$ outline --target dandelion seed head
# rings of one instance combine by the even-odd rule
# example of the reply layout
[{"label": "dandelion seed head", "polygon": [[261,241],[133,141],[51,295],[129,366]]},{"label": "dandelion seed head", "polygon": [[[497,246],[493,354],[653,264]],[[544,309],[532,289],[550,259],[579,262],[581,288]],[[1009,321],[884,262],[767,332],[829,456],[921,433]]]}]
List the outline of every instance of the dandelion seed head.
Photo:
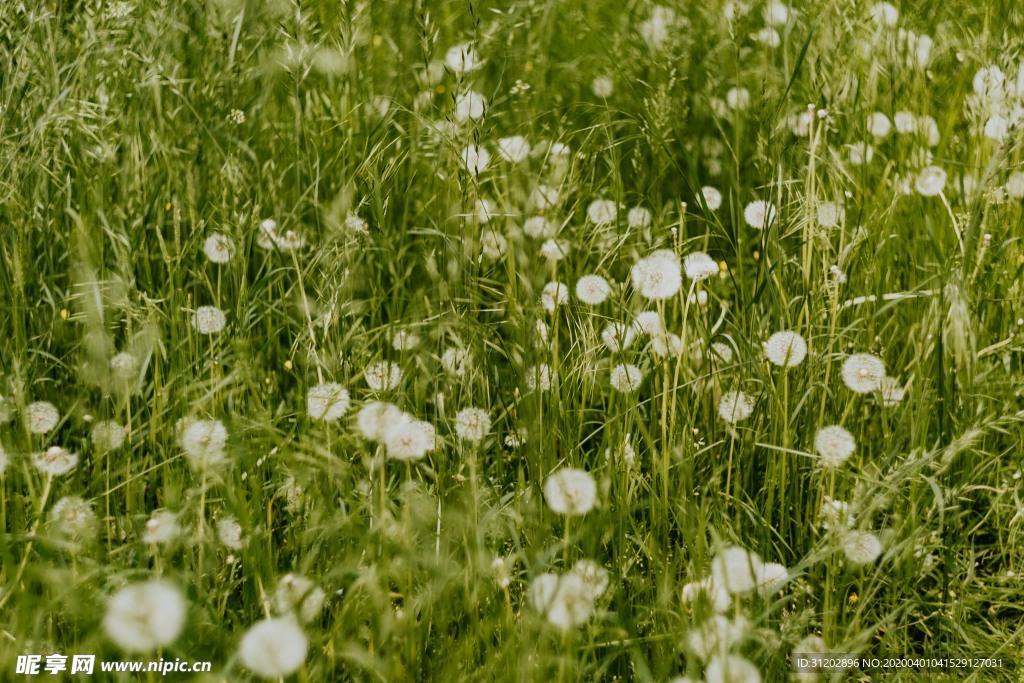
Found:
[{"label": "dandelion seed head", "polygon": [[377,392],[389,391],[396,389],[401,382],[403,374],[401,368],[396,364],[389,361],[384,361],[368,365],[364,370],[364,377],[370,389]]},{"label": "dandelion seed head", "polygon": [[619,353],[631,347],[637,335],[637,331],[633,325],[617,322],[607,323],[601,333],[601,339],[607,349],[613,353]]},{"label": "dandelion seed head", "polygon": [[79,458],[77,454],[59,446],[51,446],[44,451],[37,453],[33,456],[33,464],[41,473],[53,476],[60,476],[70,472],[78,465]]},{"label": "dandelion seed head", "polygon": [[212,419],[190,419],[181,424],[179,432],[179,444],[182,449],[194,467],[216,466],[226,460],[226,447],[228,436],[226,428],[220,420]]},{"label": "dandelion seed head", "polygon": [[444,61],[445,65],[457,75],[461,75],[479,69],[484,63],[472,45],[468,43],[460,43],[449,48],[445,54]]},{"label": "dandelion seed head", "polygon": [[169,510],[155,510],[147,521],[141,538],[144,543],[152,545],[169,545],[181,537],[182,531],[177,514]]},{"label": "dandelion seed head", "polygon": [[244,666],[258,676],[270,679],[276,679],[288,676],[298,670],[306,659],[308,648],[308,640],[294,619],[285,617],[262,620],[249,628],[241,640],[238,653],[239,659]]},{"label": "dandelion seed head", "polygon": [[883,361],[875,355],[866,353],[858,353],[850,356],[844,361],[841,371],[842,382],[854,393],[864,394],[873,392],[880,388],[882,378],[886,376],[885,367]]},{"label": "dandelion seed head", "polygon": [[27,406],[24,413],[25,420],[29,431],[34,434],[44,434],[50,432],[56,427],[60,420],[60,414],[57,408],[52,403],[45,401],[35,401]]},{"label": "dandelion seed head", "polygon": [[823,465],[830,468],[836,468],[843,464],[854,452],[856,448],[856,442],[853,436],[849,431],[837,425],[822,427],[815,433],[814,444],[815,450],[820,457]]},{"label": "dandelion seed head", "polygon": [[905,395],[905,389],[896,378],[887,376],[882,378],[880,385],[880,391],[883,405],[887,407],[893,407],[899,404],[903,399]]},{"label": "dandelion seed head", "polygon": [[669,250],[657,250],[648,256],[637,261],[631,268],[631,276],[635,290],[644,298],[657,301],[667,299],[675,295],[680,289],[682,282],[682,270],[679,261],[674,253]]},{"label": "dandelion seed head", "polygon": [[549,313],[554,313],[558,307],[567,304],[569,300],[568,289],[565,284],[558,282],[549,282],[544,286],[541,296],[541,306]]},{"label": "dandelion seed head", "polygon": [[714,582],[733,595],[740,595],[748,593],[756,588],[763,563],[761,559],[757,554],[737,546],[728,546],[717,552],[711,563],[711,569]]},{"label": "dandelion seed head", "polygon": [[871,532],[852,530],[847,533],[843,543],[843,550],[847,561],[855,565],[863,565],[875,562],[884,550],[879,537]]},{"label": "dandelion seed head", "polygon": [[620,364],[613,367],[610,373],[610,384],[612,389],[618,392],[628,394],[637,391],[642,383],[643,379],[643,373],[639,368],[631,364]]},{"label": "dandelion seed head", "polygon": [[722,394],[717,409],[718,415],[727,423],[734,424],[747,419],[753,414],[754,402],[752,397],[741,391],[729,391]]},{"label": "dandelion seed head", "polygon": [[529,156],[531,147],[526,138],[519,135],[501,138],[496,143],[497,150],[502,159],[514,164],[519,164],[526,160]]},{"label": "dandelion seed head", "polygon": [[774,365],[785,367],[794,367],[803,362],[807,355],[807,344],[803,337],[798,333],[788,330],[775,332],[763,345],[764,356]]},{"label": "dandelion seed head", "polygon": [[719,274],[719,267],[716,261],[704,252],[694,252],[684,257],[683,262],[683,267],[687,277],[692,280],[697,281],[702,281],[711,277]]},{"label": "dandelion seed head", "polygon": [[49,523],[52,530],[58,537],[77,543],[84,543],[93,540],[97,534],[97,520],[91,504],[77,496],[65,496],[55,503],[49,514]]},{"label": "dandelion seed head", "polygon": [[615,222],[617,216],[618,210],[616,205],[613,201],[605,199],[598,199],[591,202],[588,206],[586,212],[588,220],[596,226],[604,226]]},{"label": "dandelion seed head", "polygon": [[611,295],[611,286],[605,278],[599,275],[593,274],[582,276],[577,282],[575,291],[577,299],[584,304],[591,306],[597,306],[604,302]]},{"label": "dandelion seed head", "polygon": [[546,503],[554,513],[572,516],[585,515],[594,507],[596,501],[597,487],[593,476],[585,470],[564,467],[551,475],[545,480],[543,491]]},{"label": "dandelion seed head", "polygon": [[526,386],[529,390],[542,392],[550,390],[551,384],[552,371],[550,365],[542,363],[530,367],[526,372],[524,377]]},{"label": "dandelion seed head", "polygon": [[192,315],[191,322],[192,326],[199,334],[206,335],[210,335],[218,333],[222,331],[226,324],[226,315],[221,309],[215,306],[199,306]]},{"label": "dandelion seed head", "polygon": [[350,405],[350,398],[347,390],[337,383],[323,383],[310,388],[307,393],[307,411],[311,419],[329,422],[336,421],[345,415]]},{"label": "dandelion seed head", "polygon": [[748,203],[744,210],[744,219],[748,226],[757,229],[766,229],[772,227],[775,221],[777,214],[777,210],[774,204],[763,200],[758,200]]},{"label": "dandelion seed head", "polygon": [[711,657],[705,671],[705,683],[761,683],[762,678],[756,666],[746,659],[738,655],[728,654],[719,654]]},{"label": "dandelion seed head", "polygon": [[916,179],[915,183],[915,187],[918,193],[926,197],[936,196],[941,193],[945,186],[947,175],[945,171],[940,167],[934,166],[928,166],[921,170]]},{"label": "dandelion seed head", "polygon": [[460,410],[457,414],[455,420],[455,431],[460,439],[475,444],[479,443],[490,433],[491,418],[485,409],[471,407]]},{"label": "dandelion seed head", "polygon": [[187,603],[179,590],[166,581],[157,579],[142,583],[130,584],[117,591],[109,600],[103,624],[107,636],[121,649],[128,652],[148,652],[171,645],[179,636],[185,624],[187,612]]},{"label": "dandelion seed head", "polygon": [[274,610],[281,616],[295,615],[301,623],[310,623],[319,615],[323,607],[326,597],[325,591],[313,581],[305,576],[290,573],[283,576],[278,583],[273,596]]},{"label": "dandelion seed head", "polygon": [[394,420],[385,431],[383,441],[389,458],[406,461],[415,460],[421,458],[434,447],[434,434],[433,427],[407,414],[403,414],[400,419]]},{"label": "dandelion seed head", "polygon": [[390,403],[374,401],[364,405],[357,414],[357,428],[364,438],[373,441],[382,441],[385,435],[392,425],[403,419],[403,412],[396,406]]},{"label": "dandelion seed head", "polygon": [[486,105],[486,100],[483,95],[475,91],[470,90],[459,95],[456,99],[455,104],[454,117],[457,122],[461,123],[478,120],[484,116]]},{"label": "dandelion seed head", "polygon": [[205,240],[203,247],[203,251],[209,261],[218,264],[224,264],[230,261],[234,254],[235,250],[235,246],[233,240],[228,236],[222,233],[214,233]]},{"label": "dandelion seed head", "polygon": [[232,550],[240,550],[244,548],[246,544],[243,530],[241,525],[235,517],[226,515],[219,518],[216,525],[217,536],[220,542],[226,547]]}]

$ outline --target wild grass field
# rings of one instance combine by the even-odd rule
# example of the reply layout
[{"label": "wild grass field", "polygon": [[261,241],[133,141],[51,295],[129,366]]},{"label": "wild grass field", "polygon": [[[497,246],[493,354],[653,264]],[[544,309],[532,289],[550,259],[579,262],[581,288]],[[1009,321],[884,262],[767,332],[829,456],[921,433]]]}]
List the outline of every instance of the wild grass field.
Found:
[{"label": "wild grass field", "polygon": [[[165,677],[201,681],[606,681],[740,683],[825,680],[1024,681],[1024,152],[1024,7],[1011,0],[925,2],[601,0],[6,0],[0,13],[0,680],[163,681],[156,673],[17,674],[18,656],[92,654],[101,660],[211,661],[212,672]],[[809,653],[888,657],[994,658],[957,667],[797,672],[793,662]]]}]

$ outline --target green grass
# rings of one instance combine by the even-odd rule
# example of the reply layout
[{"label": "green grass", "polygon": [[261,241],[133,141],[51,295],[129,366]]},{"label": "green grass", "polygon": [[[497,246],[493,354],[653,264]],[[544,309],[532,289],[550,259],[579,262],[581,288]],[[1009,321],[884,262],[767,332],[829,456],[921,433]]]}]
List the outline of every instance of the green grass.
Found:
[{"label": "green grass", "polygon": [[[682,601],[683,585],[706,578],[716,551],[737,544],[790,569],[779,591],[734,597],[725,614],[750,623],[734,647],[770,681],[789,680],[794,645],[816,634],[837,654],[1001,657],[1003,669],[932,673],[860,672],[869,680],[1018,680],[1023,665],[1024,468],[1024,207],[1014,186],[1023,155],[1017,130],[994,142],[972,100],[977,70],[995,64],[1015,83],[1024,53],[1024,13],[1013,1],[902,3],[897,27],[880,27],[862,2],[797,2],[774,50],[751,37],[765,27],[761,2],[725,21],[722,5],[667,1],[681,21],[658,50],[643,41],[648,3],[578,2],[138,0],[123,17],[116,2],[28,2],[0,5],[0,391],[11,418],[0,429],[9,463],[0,476],[0,678],[13,680],[17,654],[97,654],[100,659],[212,660],[211,681],[251,679],[236,652],[246,629],[276,610],[271,597],[285,573],[303,574],[326,592],[325,608],[303,628],[310,645],[298,681],[663,681],[708,671],[687,636],[711,618],[710,605]],[[109,599],[122,585],[161,576],[178,586],[188,601],[187,627],[160,652],[123,653],[102,627]],[[538,575],[564,572],[590,558],[609,571],[609,585],[584,625],[561,632],[531,606],[527,591]],[[357,410],[371,400],[386,400],[437,428],[437,448],[411,464],[394,460],[356,429]],[[723,273],[653,304],[631,285],[630,268],[656,249],[713,255]],[[588,470],[597,481],[597,507],[583,516],[562,517],[545,504],[543,483],[560,466]],[[606,349],[601,330],[653,309],[685,347],[663,358],[649,352],[645,335],[622,353]],[[192,468],[178,443],[182,418],[219,419],[227,426],[229,463],[206,470]],[[840,368],[852,353],[875,353],[907,393],[896,405],[846,389]],[[857,529],[877,533],[885,549],[875,562],[854,567],[842,550],[848,532],[822,529],[824,498],[850,502]],[[849,146],[869,140],[869,113],[931,115],[939,142],[892,131],[863,166],[850,163]],[[550,262],[523,228],[538,184],[558,189],[558,203],[545,211],[569,252]],[[92,504],[94,537],[74,545],[48,520],[55,503],[70,495]],[[330,380],[348,388],[353,406],[336,424],[311,420],[307,389]],[[817,429],[836,423],[853,433],[857,450],[840,468],[822,469],[813,444]],[[536,154],[518,166],[500,159],[495,142],[511,134],[568,145],[567,156]],[[801,333],[810,352],[789,370],[766,362],[761,342],[784,328]],[[455,435],[455,415],[465,407],[486,408],[493,426],[478,446]],[[57,444],[80,455],[69,474],[49,478],[33,467],[32,455]],[[472,41],[485,65],[463,76],[436,66],[452,44]],[[732,427],[716,414],[721,394],[733,388],[756,398],[752,417]],[[142,540],[151,513],[176,512],[184,532],[166,546]],[[362,370],[381,359],[399,363],[404,376],[395,390],[371,392]],[[261,249],[259,225],[269,218],[306,239],[300,249]],[[941,197],[914,192],[925,147],[948,176]],[[619,284],[599,307],[579,303],[574,284],[594,272]],[[30,433],[23,411],[40,399],[57,405],[62,421],[44,436]],[[488,100],[482,119],[454,124],[455,97],[471,87]],[[126,444],[106,454],[88,436],[101,419],[126,426]],[[926,67],[908,63],[898,28],[935,39]],[[228,323],[220,334],[197,335],[190,316],[204,304],[222,308]],[[779,217],[767,231],[747,226],[743,207],[757,198],[776,203]],[[624,361],[641,368],[645,381],[632,395],[611,390],[610,371]],[[202,245],[213,232],[229,235],[236,251],[225,265],[209,262]],[[227,515],[238,519],[248,544],[226,549],[214,529]],[[469,143],[490,151],[490,166],[474,178],[459,157]],[[813,140],[792,134],[789,121],[810,104],[828,118],[813,118]],[[473,360],[461,377],[444,372],[440,356],[450,348],[466,349]],[[570,302],[549,314],[539,302],[551,280],[567,284]],[[595,227],[586,210],[599,197],[621,206],[614,223]],[[555,376],[548,392],[527,391],[528,370],[547,363]],[[818,206],[841,202],[846,218],[834,229],[818,225]],[[137,358],[138,373],[119,379],[109,360],[123,350]],[[749,90],[750,107],[738,112],[723,104],[733,86]],[[400,353],[390,342],[399,329],[419,335],[418,347]],[[651,210],[650,226],[629,227],[626,213],[634,205]],[[708,184],[723,193],[722,207],[711,211],[699,190]],[[159,675],[99,674],[79,680],[159,680]],[[486,198],[498,214],[486,225],[477,218],[477,200]],[[485,257],[491,230],[505,238],[503,254]],[[607,99],[590,90],[599,75],[614,83]],[[732,348],[730,361],[708,355],[713,342]],[[367,221],[365,235],[345,223],[351,214]],[[504,441],[518,429],[527,436],[518,449]]]}]

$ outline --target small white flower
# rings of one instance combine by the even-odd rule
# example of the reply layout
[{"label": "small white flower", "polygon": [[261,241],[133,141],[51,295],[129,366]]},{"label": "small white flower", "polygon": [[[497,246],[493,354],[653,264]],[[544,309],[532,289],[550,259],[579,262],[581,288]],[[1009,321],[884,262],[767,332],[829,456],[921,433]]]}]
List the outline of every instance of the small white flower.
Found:
[{"label": "small white flower", "polygon": [[214,233],[207,238],[204,243],[203,251],[206,256],[212,263],[223,264],[231,260],[235,251],[235,246],[233,240],[228,236],[222,233]]},{"label": "small white flower", "polygon": [[330,422],[336,421],[346,414],[350,404],[349,392],[338,383],[325,383],[309,388],[307,395],[307,411],[312,419]]},{"label": "small white flower", "polygon": [[57,408],[52,403],[45,401],[37,401],[28,405],[25,410],[24,416],[29,431],[34,434],[44,434],[50,432],[56,427],[60,420],[60,414]]},{"label": "small white flower", "polygon": [[788,579],[789,573],[788,569],[782,564],[772,562],[762,564],[759,574],[756,588],[758,592],[767,595],[777,592],[784,586]]},{"label": "small white flower", "polygon": [[591,89],[595,96],[602,99],[607,99],[613,94],[614,86],[612,79],[606,76],[597,76],[591,83]]},{"label": "small white flower", "polygon": [[128,585],[116,592],[109,601],[103,623],[106,634],[121,649],[130,652],[148,652],[171,645],[179,636],[185,624],[187,605],[179,590],[164,580],[153,580],[148,582]]},{"label": "small white flower", "polygon": [[528,158],[531,147],[528,141],[523,136],[512,136],[501,138],[497,142],[497,149],[499,154],[504,160],[514,164],[518,164],[524,161]]},{"label": "small white flower", "polygon": [[394,421],[385,431],[383,440],[388,457],[399,460],[413,460],[421,458],[434,447],[434,432],[433,427],[404,413],[402,418]]},{"label": "small white flower", "polygon": [[631,269],[631,276],[634,287],[641,296],[650,300],[663,300],[672,297],[679,291],[682,281],[682,271],[679,261],[674,253],[669,250],[657,250],[648,256],[639,260]]},{"label": "small white flower", "polygon": [[550,238],[541,245],[540,252],[541,257],[549,261],[558,261],[562,259],[568,254],[570,249],[569,242],[562,240],[558,240]]},{"label": "small white flower", "polygon": [[581,626],[589,620],[593,613],[595,597],[592,588],[583,577],[573,572],[560,577],[553,574],[544,574],[538,577],[531,583],[528,598],[535,609],[543,613],[551,624],[564,631]]},{"label": "small white flower", "polygon": [[610,224],[615,221],[617,214],[617,206],[613,201],[604,199],[599,199],[591,202],[587,208],[587,216],[589,221],[597,226],[602,226]]},{"label": "small white flower", "polygon": [[304,576],[290,573],[282,577],[274,593],[274,606],[277,613],[283,616],[293,615],[297,617],[301,623],[308,623],[313,621],[321,612],[326,596],[325,592],[310,579]]},{"label": "small white flower", "polygon": [[729,391],[722,394],[718,405],[717,412],[722,419],[730,424],[734,424],[747,419],[753,414],[754,399],[742,391]]},{"label": "small white flower", "polygon": [[456,99],[454,116],[456,120],[461,123],[471,120],[479,120],[484,114],[486,106],[486,100],[483,95],[474,91],[470,90],[459,95]]},{"label": "small white flower", "polygon": [[567,304],[569,300],[568,289],[562,282],[550,282],[544,286],[541,296],[541,304],[548,313],[554,313],[557,307]]},{"label": "small white flower", "polygon": [[596,483],[592,475],[584,470],[564,467],[545,479],[544,488],[544,498],[551,510],[559,514],[570,515],[584,515],[595,506],[597,490]]},{"label": "small white flower", "polygon": [[472,356],[467,350],[456,347],[452,347],[445,350],[441,358],[441,363],[446,373],[454,377],[463,377],[472,364]]},{"label": "small white flower", "polygon": [[853,392],[863,394],[873,392],[880,388],[882,380],[886,375],[885,368],[883,361],[875,355],[866,353],[860,353],[849,356],[844,363],[841,370],[842,381]]},{"label": "small white flower", "polygon": [[855,166],[859,166],[868,164],[872,161],[874,152],[873,146],[865,142],[859,142],[848,145],[848,155],[850,163]]},{"label": "small white flower", "polygon": [[484,148],[478,147],[475,145],[468,145],[463,151],[461,155],[462,162],[471,175],[476,176],[485,171],[488,167],[490,163],[490,153]]},{"label": "small white flower", "polygon": [[757,229],[765,229],[769,228],[774,224],[777,214],[777,210],[774,204],[761,200],[757,200],[748,204],[744,210],[744,219],[748,226]]},{"label": "small white flower", "polygon": [[260,621],[250,628],[240,641],[238,657],[243,665],[258,676],[269,679],[276,679],[288,676],[298,670],[305,661],[308,648],[308,640],[293,618],[277,618]]},{"label": "small white flower", "polygon": [[180,423],[179,432],[179,444],[194,467],[200,468],[220,464],[226,459],[226,448],[228,433],[223,423],[219,420],[198,420],[192,419]]},{"label": "small white flower", "polygon": [[460,75],[473,71],[479,68],[484,64],[484,60],[480,59],[475,49],[468,43],[462,43],[449,48],[445,55],[444,61],[447,67],[457,74]]},{"label": "small white flower", "polygon": [[364,377],[368,385],[372,390],[377,392],[394,390],[400,384],[403,374],[401,369],[397,364],[387,361],[384,361],[368,365],[364,370]]},{"label": "small white flower", "polygon": [[218,333],[222,331],[226,324],[226,315],[221,309],[215,306],[200,306],[194,312],[191,320],[193,328],[200,334],[206,335],[210,335]]},{"label": "small white flower", "polygon": [[683,267],[688,278],[697,281],[702,281],[715,275],[719,274],[720,270],[718,265],[713,258],[703,252],[694,252],[684,257],[683,262]]},{"label": "small white flower", "polygon": [[758,578],[762,572],[762,560],[757,554],[737,546],[728,546],[717,552],[711,563],[711,569],[714,583],[733,595],[741,595],[753,591],[759,583]]},{"label": "small white flower", "polygon": [[653,337],[661,334],[663,330],[661,318],[657,311],[644,311],[637,314],[634,320],[634,326],[638,331]]},{"label": "small white flower", "polygon": [[614,353],[619,353],[631,347],[637,335],[637,331],[634,325],[630,325],[618,322],[607,323],[601,333],[601,337],[602,341],[608,350]]},{"label": "small white flower", "polygon": [[701,194],[708,210],[712,212],[716,211],[721,207],[723,200],[723,196],[719,190],[710,186],[704,186],[701,190]]},{"label": "small white flower", "polygon": [[841,426],[834,425],[821,428],[816,432],[814,442],[815,451],[819,454],[823,465],[830,468],[835,468],[840,466],[852,455],[856,447],[856,442],[852,434]]},{"label": "small white flower", "polygon": [[919,173],[915,182],[915,187],[919,194],[928,197],[935,196],[941,193],[945,185],[947,174],[941,167],[935,166],[927,166]]},{"label": "small white flower", "polygon": [[630,229],[641,229],[649,227],[652,222],[652,216],[650,210],[645,207],[638,206],[630,209],[627,213],[627,224]]},{"label": "small white flower", "polygon": [[73,496],[65,496],[56,502],[50,512],[49,521],[52,532],[63,540],[70,542],[73,550],[77,550],[81,544],[91,541],[95,538],[97,531],[96,518],[91,504],[79,497]]},{"label": "small white flower", "polygon": [[169,510],[158,510],[153,512],[147,521],[142,536],[143,543],[154,545],[167,545],[173,543],[181,536],[182,530],[178,520],[178,515]]},{"label": "small white flower", "polygon": [[794,367],[803,362],[807,354],[807,344],[803,337],[795,332],[787,330],[774,333],[763,345],[765,357],[773,364],[785,367]]},{"label": "small white flower", "polygon": [[616,391],[623,393],[633,393],[639,388],[643,380],[643,372],[633,364],[619,364],[612,368],[610,375],[610,386]]},{"label": "small white flower", "polygon": [[846,557],[849,562],[856,565],[872,564],[881,554],[883,550],[882,544],[878,537],[873,533],[861,531],[848,531],[843,543],[843,549]]},{"label": "small white flower", "polygon": [[583,303],[591,306],[595,306],[599,305],[605,301],[611,293],[611,287],[607,280],[600,275],[592,274],[583,276],[577,281],[576,288],[576,297]]},{"label": "small white flower", "polygon": [[72,471],[78,463],[79,459],[77,454],[61,447],[57,446],[52,446],[42,452],[38,453],[33,456],[33,464],[40,472],[52,476],[58,476],[66,474]]},{"label": "small white flower", "polygon": [[479,408],[465,408],[457,413],[455,420],[455,430],[460,439],[475,444],[480,443],[490,431],[491,419],[487,411]]},{"label": "small white flower", "polygon": [[233,550],[239,550],[245,547],[246,543],[241,525],[235,517],[228,515],[220,518],[217,522],[216,527],[218,539],[226,547]]},{"label": "small white flower", "polygon": [[356,417],[357,428],[364,438],[374,441],[382,441],[384,437],[390,428],[404,418],[404,413],[396,406],[390,403],[375,401],[363,405]]},{"label": "small white flower", "polygon": [[889,118],[883,112],[872,112],[867,119],[867,132],[879,141],[885,138],[890,134],[892,128],[892,124]]}]

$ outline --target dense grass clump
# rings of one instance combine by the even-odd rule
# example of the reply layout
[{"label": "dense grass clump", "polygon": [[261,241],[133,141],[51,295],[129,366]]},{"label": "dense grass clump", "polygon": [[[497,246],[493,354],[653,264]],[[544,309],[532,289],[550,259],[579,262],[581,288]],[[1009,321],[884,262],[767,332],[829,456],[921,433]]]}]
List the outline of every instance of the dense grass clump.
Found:
[{"label": "dense grass clump", "polygon": [[[1024,13],[1016,2],[690,2],[236,0],[0,2],[0,624],[0,678],[13,677],[19,654],[96,654],[99,661],[211,661],[200,681],[554,681],[1017,680],[1024,665],[1024,355]],[[964,668],[796,672],[801,653],[998,659]],[[158,680],[151,674],[99,672],[71,680]]]}]

